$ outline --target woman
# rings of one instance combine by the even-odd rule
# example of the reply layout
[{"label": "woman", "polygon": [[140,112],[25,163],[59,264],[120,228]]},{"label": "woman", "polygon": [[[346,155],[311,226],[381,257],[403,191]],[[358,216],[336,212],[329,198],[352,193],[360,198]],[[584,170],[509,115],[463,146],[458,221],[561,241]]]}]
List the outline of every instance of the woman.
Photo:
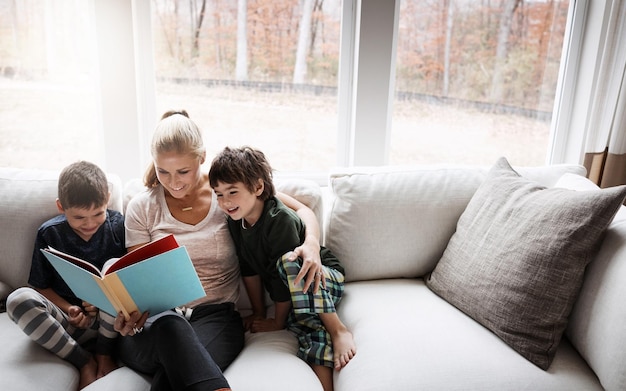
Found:
[{"label": "woman", "polygon": [[[126,243],[128,251],[173,232],[179,244],[187,248],[206,293],[205,297],[175,310],[153,315],[134,313],[126,320],[121,314],[116,317],[115,328],[125,337],[121,339],[119,355],[122,361],[131,368],[153,376],[152,390],[230,390],[222,372],[238,355],[244,344],[244,330],[242,320],[234,306],[239,294],[240,274],[234,246],[227,227],[225,216],[219,207],[207,175],[200,170],[206,155],[200,130],[184,111],[165,113],[156,128],[151,147],[153,162],[143,178],[148,190],[137,195],[128,204],[125,215]],[[308,227],[305,243],[294,251],[306,260],[298,279],[306,277],[305,289],[312,285],[316,291],[320,283],[321,263],[319,256],[319,225],[312,211],[291,197],[280,193],[279,198],[289,207],[295,210]]]}]

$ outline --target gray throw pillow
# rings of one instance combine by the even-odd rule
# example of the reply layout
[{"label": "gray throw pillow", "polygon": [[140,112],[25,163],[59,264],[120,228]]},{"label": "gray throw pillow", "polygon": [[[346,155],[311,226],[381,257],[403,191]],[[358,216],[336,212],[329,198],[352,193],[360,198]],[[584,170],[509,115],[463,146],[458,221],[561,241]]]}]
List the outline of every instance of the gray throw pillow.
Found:
[{"label": "gray throw pillow", "polygon": [[594,191],[577,191],[558,188],[546,188],[522,177],[513,170],[505,158],[500,158],[477,190],[457,223],[456,230],[436,267],[426,280],[427,286],[438,295],[492,331],[521,355],[544,370],[550,366],[563,333],[570,313],[581,287],[585,268],[598,250],[605,230],[626,197],[626,185]]}]

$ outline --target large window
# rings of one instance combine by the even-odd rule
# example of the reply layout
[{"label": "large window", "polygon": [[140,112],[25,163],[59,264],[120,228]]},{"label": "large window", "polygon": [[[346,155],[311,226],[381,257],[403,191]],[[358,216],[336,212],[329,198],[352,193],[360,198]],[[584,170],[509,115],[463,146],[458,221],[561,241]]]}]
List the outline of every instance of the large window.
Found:
[{"label": "large window", "polygon": [[98,163],[103,163],[100,135],[96,132],[98,119],[95,74],[93,64],[93,36],[89,21],[89,3],[80,1],[0,0],[0,166],[9,167],[43,168],[58,169],[78,159],[88,159]]},{"label": "large window", "polygon": [[151,0],[158,113],[173,109],[185,109],[204,131],[209,158],[225,146],[251,145],[264,150],[275,169],[294,171],[326,171],[335,164],[337,132],[337,81],[340,33],[340,0],[279,1],[245,0],[234,1],[226,0],[189,1]]},{"label": "large window", "polygon": [[500,156],[506,156],[514,165],[540,165],[545,163],[548,151],[551,122],[569,4],[568,0],[523,1],[517,0],[477,1],[448,0],[402,0],[399,20],[394,111],[391,138],[390,162],[403,164],[448,162],[478,164],[491,164]]},{"label": "large window", "polygon": [[[574,8],[581,9],[570,28],[578,39],[601,34],[602,5],[581,0],[384,0],[135,0],[131,1],[87,0],[0,0],[0,166],[58,169],[77,159],[89,159],[127,178],[141,176],[147,160],[149,136],[160,114],[169,109],[186,109],[204,130],[209,157],[227,145],[253,145],[265,151],[275,169],[307,175],[326,172],[336,165],[449,163],[490,164],[503,154],[515,165],[543,164],[547,161],[551,124],[559,115],[565,125],[572,112],[553,112],[558,84],[569,78],[559,97],[566,100],[578,93],[589,94],[595,61],[579,61],[575,56],[564,70],[561,54],[588,51],[597,41],[582,46],[578,41],[564,52],[566,26]],[[583,135],[560,131],[556,150],[577,151]],[[578,163],[576,154],[559,154],[560,162]],[[578,63],[588,70],[579,74]]]}]

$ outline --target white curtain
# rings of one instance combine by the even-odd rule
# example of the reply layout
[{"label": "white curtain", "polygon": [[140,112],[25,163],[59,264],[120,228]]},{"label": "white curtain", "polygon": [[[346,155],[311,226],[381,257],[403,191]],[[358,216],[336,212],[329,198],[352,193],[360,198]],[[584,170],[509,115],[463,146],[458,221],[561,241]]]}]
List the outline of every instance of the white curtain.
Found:
[{"label": "white curtain", "polygon": [[589,119],[586,125],[586,143],[584,164],[588,171],[588,177],[602,187],[607,187],[626,183],[626,6],[622,0],[614,0],[611,5],[602,54],[600,59],[601,63],[594,87],[594,98],[591,103]]}]

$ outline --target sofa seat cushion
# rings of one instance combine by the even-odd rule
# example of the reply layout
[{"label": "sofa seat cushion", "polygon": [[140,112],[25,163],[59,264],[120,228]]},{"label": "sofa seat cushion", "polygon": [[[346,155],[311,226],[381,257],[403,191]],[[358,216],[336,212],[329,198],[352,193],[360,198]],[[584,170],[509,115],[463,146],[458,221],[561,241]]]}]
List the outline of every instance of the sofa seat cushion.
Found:
[{"label": "sofa seat cushion", "polygon": [[226,370],[224,374],[233,390],[240,391],[264,391],[287,390],[310,391],[322,391],[321,384],[309,365],[296,356],[298,345],[296,338],[287,330],[262,333],[246,333],[246,341],[244,350]]},{"label": "sofa seat cushion", "polygon": [[0,381],[0,390],[24,391],[41,390],[75,390],[78,386],[78,371],[70,364],[62,360],[33,342],[11,321],[6,313],[1,313],[0,318],[0,324],[2,347],[2,353],[0,357],[0,366],[1,370]]},{"label": "sofa seat cushion", "polygon": [[[43,390],[57,390],[61,391],[74,390],[78,387],[79,373],[72,365],[56,356],[38,345],[25,335],[10,319],[6,313],[1,313],[0,318],[0,323],[2,351],[0,358],[0,368],[2,368],[0,379],[0,390],[22,391]],[[150,387],[149,378],[125,367],[124,366],[84,388],[85,391],[110,390],[116,389],[120,390],[149,391]]]},{"label": "sofa seat cushion", "polygon": [[[298,345],[294,336],[287,329],[282,331],[263,333],[246,333],[246,339],[245,348],[230,366],[225,370],[224,374],[233,390],[242,391],[260,391],[289,390],[296,389],[300,391],[322,391],[321,384],[309,366],[302,360],[296,356]],[[109,390],[121,390],[148,391],[150,387],[150,381],[149,377],[136,373],[125,366],[86,387],[84,391]]]},{"label": "sofa seat cushion", "polygon": [[92,391],[127,390],[132,391],[149,391],[151,387],[151,379],[147,376],[134,371],[127,367],[123,366],[92,383],[80,391]]},{"label": "sofa seat cushion", "polygon": [[577,191],[560,188],[547,188],[519,175],[503,157],[494,165],[486,180],[476,192],[457,224],[457,228],[436,268],[427,279],[428,285],[433,291],[491,330],[522,355],[542,369],[548,368],[567,324],[567,320],[582,284],[585,269],[599,248],[603,234],[626,197],[626,186],[594,191]]},{"label": "sofa seat cushion", "polygon": [[603,390],[597,378],[584,361],[565,339],[561,342],[550,370],[543,371],[522,357],[491,332],[429,290],[422,279],[398,279],[383,281],[368,281],[347,283],[343,299],[338,308],[340,317],[352,331],[357,345],[357,353],[350,363],[335,376],[335,391],[372,390],[479,390],[483,391],[528,390],[570,391],[575,390]]}]

